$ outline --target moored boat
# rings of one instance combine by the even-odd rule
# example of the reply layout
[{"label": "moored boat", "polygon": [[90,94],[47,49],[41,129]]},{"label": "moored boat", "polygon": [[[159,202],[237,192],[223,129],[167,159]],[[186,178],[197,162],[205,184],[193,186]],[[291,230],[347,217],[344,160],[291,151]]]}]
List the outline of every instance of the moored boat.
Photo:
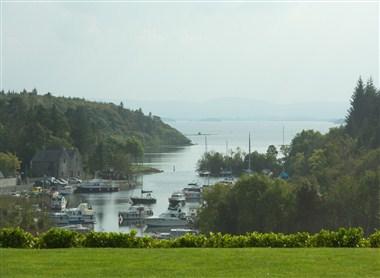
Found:
[{"label": "moored boat", "polygon": [[181,191],[185,194],[186,200],[197,200],[201,199],[202,188],[197,184],[195,183],[191,183]]},{"label": "moored boat", "polygon": [[145,218],[153,216],[153,210],[142,205],[134,205],[129,207],[127,211],[121,212],[119,212],[119,225],[121,225],[126,222],[126,223],[131,222],[143,222]]},{"label": "moored boat", "polygon": [[184,205],[186,201],[186,199],[185,195],[181,192],[174,192],[168,200],[169,200],[169,207],[177,207],[179,205]]},{"label": "moored boat", "polygon": [[52,213],[51,215],[51,219],[59,226],[63,226],[77,224],[94,224],[95,222],[95,213],[93,209],[86,203],[80,203],[77,208],[71,208],[65,209],[61,212]]},{"label": "moored boat", "polygon": [[148,227],[183,227],[188,225],[188,222],[187,222],[185,213],[181,212],[181,210],[175,211],[168,210],[167,212],[161,214],[157,217],[150,217],[145,219],[145,222]]},{"label": "moored boat", "polygon": [[141,190],[141,196],[134,196],[130,197],[131,200],[134,205],[140,204],[144,204],[148,205],[151,204],[155,204],[157,200],[151,195],[152,191],[147,191]]},{"label": "moored boat", "polygon": [[60,211],[65,209],[67,205],[67,201],[64,196],[63,196],[57,192],[55,192],[52,194],[51,201],[51,209],[53,210]]},{"label": "moored boat", "polygon": [[120,190],[120,187],[111,183],[108,183],[103,180],[95,179],[79,184],[76,189],[74,193],[99,193],[112,192],[116,192]]}]

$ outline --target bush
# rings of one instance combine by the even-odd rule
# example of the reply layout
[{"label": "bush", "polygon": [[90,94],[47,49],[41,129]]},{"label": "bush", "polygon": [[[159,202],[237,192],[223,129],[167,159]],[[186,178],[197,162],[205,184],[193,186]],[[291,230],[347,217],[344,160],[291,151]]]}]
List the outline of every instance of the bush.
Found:
[{"label": "bush", "polygon": [[14,229],[6,229],[0,230],[0,247],[29,248],[59,248],[82,247],[99,248],[232,248],[255,247],[292,248],[317,247],[380,247],[380,231],[377,231],[365,239],[361,228],[341,228],[337,231],[321,230],[318,234],[311,235],[305,232],[301,232],[293,234],[251,232],[244,235],[234,235],[218,233],[211,233],[207,235],[199,234],[200,235],[188,234],[181,237],[173,239],[165,240],[156,239],[151,237],[137,237],[135,230],[128,233],[91,232],[85,235],[70,231],[56,228],[50,230],[36,239],[29,233],[25,232],[19,228]]},{"label": "bush", "polygon": [[5,248],[31,248],[35,247],[36,240],[30,233],[26,232],[20,228],[5,228],[1,230],[0,231],[0,247]]},{"label": "bush", "polygon": [[370,247],[376,248],[380,248],[380,230],[377,230],[377,231],[369,236],[369,241]]},{"label": "bush", "polygon": [[360,247],[363,242],[363,238],[364,234],[362,228],[349,228],[347,229],[343,228],[339,228],[337,232],[325,230],[322,230],[318,233],[312,236],[310,240],[312,247]]},{"label": "bush", "polygon": [[152,243],[153,239],[149,237],[136,237],[136,231],[132,230],[130,233],[98,232],[92,232],[86,235],[86,237],[83,242],[83,246],[88,247],[94,247],[123,248],[147,248],[152,247]]},{"label": "bush", "polygon": [[68,230],[57,228],[53,228],[41,235],[39,244],[41,248],[64,248],[79,247],[81,244],[82,239],[83,235],[79,234],[79,233]]}]

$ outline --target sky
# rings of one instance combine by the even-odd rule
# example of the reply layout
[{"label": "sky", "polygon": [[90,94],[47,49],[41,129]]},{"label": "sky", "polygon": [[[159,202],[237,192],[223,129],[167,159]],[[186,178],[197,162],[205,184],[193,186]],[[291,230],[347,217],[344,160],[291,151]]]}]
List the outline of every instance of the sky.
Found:
[{"label": "sky", "polygon": [[50,92],[55,95],[74,96],[100,100],[198,101],[221,98],[256,99],[264,101],[282,103],[323,101],[348,102],[359,75],[365,79],[372,76],[377,86],[379,79],[379,3],[310,3],[306,1],[295,3],[174,3],[84,3],[42,2],[18,3],[2,2],[2,39],[1,76],[3,90],[18,90],[35,88],[42,93]]}]

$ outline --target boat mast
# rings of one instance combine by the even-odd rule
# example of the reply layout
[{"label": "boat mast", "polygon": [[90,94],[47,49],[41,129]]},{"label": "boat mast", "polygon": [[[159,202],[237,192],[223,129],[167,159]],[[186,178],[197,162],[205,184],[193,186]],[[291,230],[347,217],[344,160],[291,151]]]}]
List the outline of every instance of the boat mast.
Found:
[{"label": "boat mast", "polygon": [[205,153],[206,155],[208,151],[207,148],[207,135],[205,135]]},{"label": "boat mast", "polygon": [[248,170],[250,174],[251,171],[251,133],[249,133],[249,147],[248,162]]}]

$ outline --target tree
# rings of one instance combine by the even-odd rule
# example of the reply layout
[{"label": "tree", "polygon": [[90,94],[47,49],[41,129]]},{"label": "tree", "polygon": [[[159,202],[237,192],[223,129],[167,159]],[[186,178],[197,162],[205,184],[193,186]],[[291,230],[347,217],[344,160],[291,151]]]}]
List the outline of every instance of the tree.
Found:
[{"label": "tree", "polygon": [[7,177],[11,177],[15,176],[17,171],[19,171],[20,167],[20,162],[18,158],[14,155],[10,153],[0,153],[0,170],[6,178]]}]

